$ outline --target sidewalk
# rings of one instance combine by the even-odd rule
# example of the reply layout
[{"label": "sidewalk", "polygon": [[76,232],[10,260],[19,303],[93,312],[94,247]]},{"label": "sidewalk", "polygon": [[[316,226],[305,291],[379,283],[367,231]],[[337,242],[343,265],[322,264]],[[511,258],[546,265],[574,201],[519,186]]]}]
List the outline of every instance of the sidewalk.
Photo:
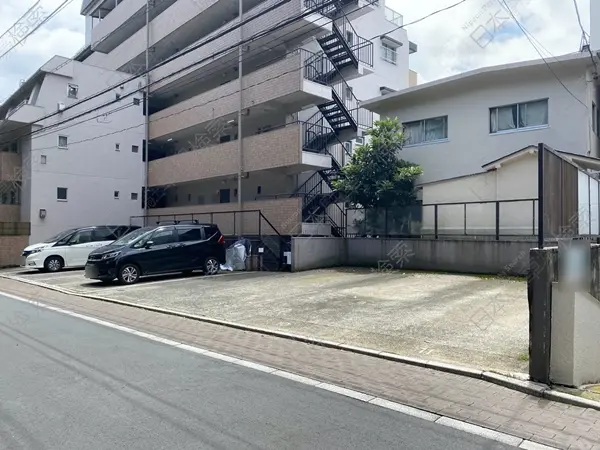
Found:
[{"label": "sidewalk", "polygon": [[[480,380],[356,354],[258,334],[104,302],[80,298],[9,280],[3,278],[0,282],[0,290],[51,305],[81,313],[181,342],[197,346],[335,384],[456,419],[561,449],[587,449],[600,450],[600,412],[538,398]],[[10,317],[0,319],[11,326],[33,327],[47,310],[40,308],[35,317]]]}]

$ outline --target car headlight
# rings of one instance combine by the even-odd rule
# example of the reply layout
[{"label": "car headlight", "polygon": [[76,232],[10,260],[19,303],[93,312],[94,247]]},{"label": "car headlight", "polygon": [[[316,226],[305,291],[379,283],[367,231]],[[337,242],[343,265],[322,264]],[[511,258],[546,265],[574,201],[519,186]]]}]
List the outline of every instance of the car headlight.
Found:
[{"label": "car headlight", "polygon": [[43,248],[37,248],[35,249],[34,249],[28,252],[30,254],[38,253],[42,251],[43,250],[45,249]]},{"label": "car headlight", "polygon": [[121,252],[119,251],[115,251],[117,252],[113,252],[103,255],[102,260],[111,259],[115,258],[120,255]]}]

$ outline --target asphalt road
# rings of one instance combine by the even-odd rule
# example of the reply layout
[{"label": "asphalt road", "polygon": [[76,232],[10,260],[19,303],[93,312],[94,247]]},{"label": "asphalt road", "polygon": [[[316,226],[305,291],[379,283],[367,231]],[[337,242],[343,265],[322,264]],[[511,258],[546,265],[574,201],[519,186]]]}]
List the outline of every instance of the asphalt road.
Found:
[{"label": "asphalt road", "polygon": [[12,450],[27,449],[91,450],[102,449],[152,450],[157,449],[277,449],[404,449],[453,450],[509,449],[514,448],[475,436],[292,381],[175,348],[107,327],[0,296],[0,449]]}]

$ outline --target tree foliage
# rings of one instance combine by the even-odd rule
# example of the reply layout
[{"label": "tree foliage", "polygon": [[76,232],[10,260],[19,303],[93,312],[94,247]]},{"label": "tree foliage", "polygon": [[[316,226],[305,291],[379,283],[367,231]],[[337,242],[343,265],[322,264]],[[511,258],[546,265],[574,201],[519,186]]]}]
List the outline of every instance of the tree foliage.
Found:
[{"label": "tree foliage", "polygon": [[365,144],[358,146],[355,150],[350,163],[343,167],[340,173],[340,177],[335,181],[334,187],[353,205],[368,208],[403,206],[415,203],[414,185],[415,181],[422,172],[421,166],[400,159],[398,153],[402,148],[404,140],[402,126],[396,118],[392,119],[388,118],[376,121],[373,128],[367,133],[370,137]]}]

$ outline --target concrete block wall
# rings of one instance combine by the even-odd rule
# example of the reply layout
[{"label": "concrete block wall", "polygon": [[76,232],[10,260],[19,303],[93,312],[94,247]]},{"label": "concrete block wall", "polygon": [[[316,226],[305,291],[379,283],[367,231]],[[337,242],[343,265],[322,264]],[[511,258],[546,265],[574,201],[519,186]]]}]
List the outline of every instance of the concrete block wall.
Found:
[{"label": "concrete block wall", "polygon": [[438,271],[443,272],[486,274],[513,276],[522,276],[527,274],[529,266],[529,250],[537,245],[530,241],[479,241],[454,239],[391,239],[294,237],[292,241],[292,271],[297,271],[344,265],[349,266],[397,269]]}]

